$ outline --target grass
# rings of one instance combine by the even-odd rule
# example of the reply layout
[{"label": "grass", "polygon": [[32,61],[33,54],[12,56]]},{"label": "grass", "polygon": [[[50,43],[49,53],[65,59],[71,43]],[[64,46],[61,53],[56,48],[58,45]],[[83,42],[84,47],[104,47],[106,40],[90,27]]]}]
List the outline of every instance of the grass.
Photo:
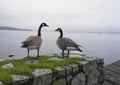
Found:
[{"label": "grass", "polygon": [[[23,74],[28,76],[32,75],[33,77],[32,72],[33,70],[37,68],[49,68],[53,70],[54,71],[56,66],[65,66],[69,64],[78,63],[75,61],[82,60],[79,58],[67,58],[63,60],[59,61],[52,60],[48,60],[49,57],[47,56],[42,56],[38,57],[29,57],[29,58],[27,57],[22,59],[16,60],[8,60],[0,61],[0,81],[4,82],[6,84],[10,82],[11,81],[12,81],[11,73],[12,74]],[[2,65],[7,64],[7,63],[11,63],[15,66],[14,68],[2,69]],[[39,63],[37,64],[25,64],[24,62],[29,60],[39,60]]]}]

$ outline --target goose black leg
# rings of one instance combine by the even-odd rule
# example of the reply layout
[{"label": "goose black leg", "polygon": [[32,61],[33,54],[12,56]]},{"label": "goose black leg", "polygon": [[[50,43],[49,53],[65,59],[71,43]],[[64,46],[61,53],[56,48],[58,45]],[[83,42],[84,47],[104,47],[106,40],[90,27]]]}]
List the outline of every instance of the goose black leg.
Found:
[{"label": "goose black leg", "polygon": [[26,51],[28,51],[27,54],[28,52],[27,56],[29,57],[29,49]]},{"label": "goose black leg", "polygon": [[37,49],[37,57],[39,57],[39,49]]},{"label": "goose black leg", "polygon": [[64,50],[62,50],[62,58],[64,58]]},{"label": "goose black leg", "polygon": [[68,53],[67,57],[69,57],[69,51],[68,49]]}]

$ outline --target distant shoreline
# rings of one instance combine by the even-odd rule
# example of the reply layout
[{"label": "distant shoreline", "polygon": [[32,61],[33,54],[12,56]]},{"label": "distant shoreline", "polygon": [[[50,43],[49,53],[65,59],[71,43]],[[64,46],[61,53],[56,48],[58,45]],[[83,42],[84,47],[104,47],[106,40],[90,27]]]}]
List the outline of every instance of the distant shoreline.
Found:
[{"label": "distant shoreline", "polygon": [[[12,27],[2,26],[0,26],[0,30],[13,31],[36,31],[34,30],[28,29],[24,29]],[[64,32],[75,33],[91,33],[104,34],[120,34],[120,32],[93,32],[81,31],[66,31],[68,30],[64,31]],[[49,32],[53,32],[54,31],[50,31],[49,29]],[[48,30],[43,30],[43,31],[47,31]]]},{"label": "distant shoreline", "polygon": [[91,33],[104,34],[120,34],[120,32],[87,32],[75,31],[66,31],[64,32],[75,33]]},{"label": "distant shoreline", "polygon": [[16,28],[12,27],[0,26],[0,30],[7,30],[20,31],[33,31],[29,29],[24,29]]}]

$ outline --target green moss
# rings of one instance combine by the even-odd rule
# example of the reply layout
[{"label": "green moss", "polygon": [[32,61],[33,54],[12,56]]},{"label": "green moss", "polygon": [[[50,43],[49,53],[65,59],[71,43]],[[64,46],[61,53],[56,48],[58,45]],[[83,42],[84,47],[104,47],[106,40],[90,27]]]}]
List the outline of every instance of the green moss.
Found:
[{"label": "green moss", "polygon": [[12,80],[11,75],[9,70],[1,69],[0,70],[0,81],[4,82],[5,84],[11,81]]},{"label": "green moss", "polygon": [[[22,59],[16,60],[5,60],[0,62],[0,81],[5,82],[3,83],[7,83],[11,81],[12,81],[11,73],[12,74],[20,74],[29,75],[27,76],[32,75],[32,71],[36,68],[51,68],[53,71],[55,67],[58,66],[63,66],[74,63],[78,63],[75,61],[82,60],[79,58],[67,58],[63,60],[59,61],[52,60],[48,60],[49,57],[47,56],[41,56],[39,57],[32,57],[28,58],[28,57]],[[11,63],[16,67],[7,69],[2,69],[2,65],[7,64],[7,63]],[[39,60],[39,63],[37,64],[25,64],[24,62],[29,60]]]}]

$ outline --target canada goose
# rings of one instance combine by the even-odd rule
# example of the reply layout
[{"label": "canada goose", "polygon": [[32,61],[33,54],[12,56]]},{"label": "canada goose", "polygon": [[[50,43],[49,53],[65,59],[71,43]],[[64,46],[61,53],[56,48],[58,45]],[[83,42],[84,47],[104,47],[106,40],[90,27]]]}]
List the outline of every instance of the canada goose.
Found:
[{"label": "canada goose", "polygon": [[46,23],[42,23],[39,27],[38,31],[38,35],[36,36],[29,36],[26,40],[22,42],[23,44],[24,45],[20,46],[27,49],[27,55],[29,58],[29,50],[32,50],[36,49],[37,51],[37,58],[39,55],[39,50],[41,46],[42,42],[41,33],[41,28],[44,27],[48,27],[48,25]]},{"label": "canada goose", "polygon": [[[67,57],[69,57],[69,51],[76,50],[80,51],[81,53],[82,51],[79,47],[80,45],[79,45],[71,39],[69,38],[63,37],[63,32],[61,28],[58,28],[54,31],[59,31],[60,32],[60,36],[58,37],[57,42],[58,47],[62,50],[62,56],[64,59],[64,50],[67,50],[68,52]],[[81,46],[81,47],[82,47],[83,46]]]}]

